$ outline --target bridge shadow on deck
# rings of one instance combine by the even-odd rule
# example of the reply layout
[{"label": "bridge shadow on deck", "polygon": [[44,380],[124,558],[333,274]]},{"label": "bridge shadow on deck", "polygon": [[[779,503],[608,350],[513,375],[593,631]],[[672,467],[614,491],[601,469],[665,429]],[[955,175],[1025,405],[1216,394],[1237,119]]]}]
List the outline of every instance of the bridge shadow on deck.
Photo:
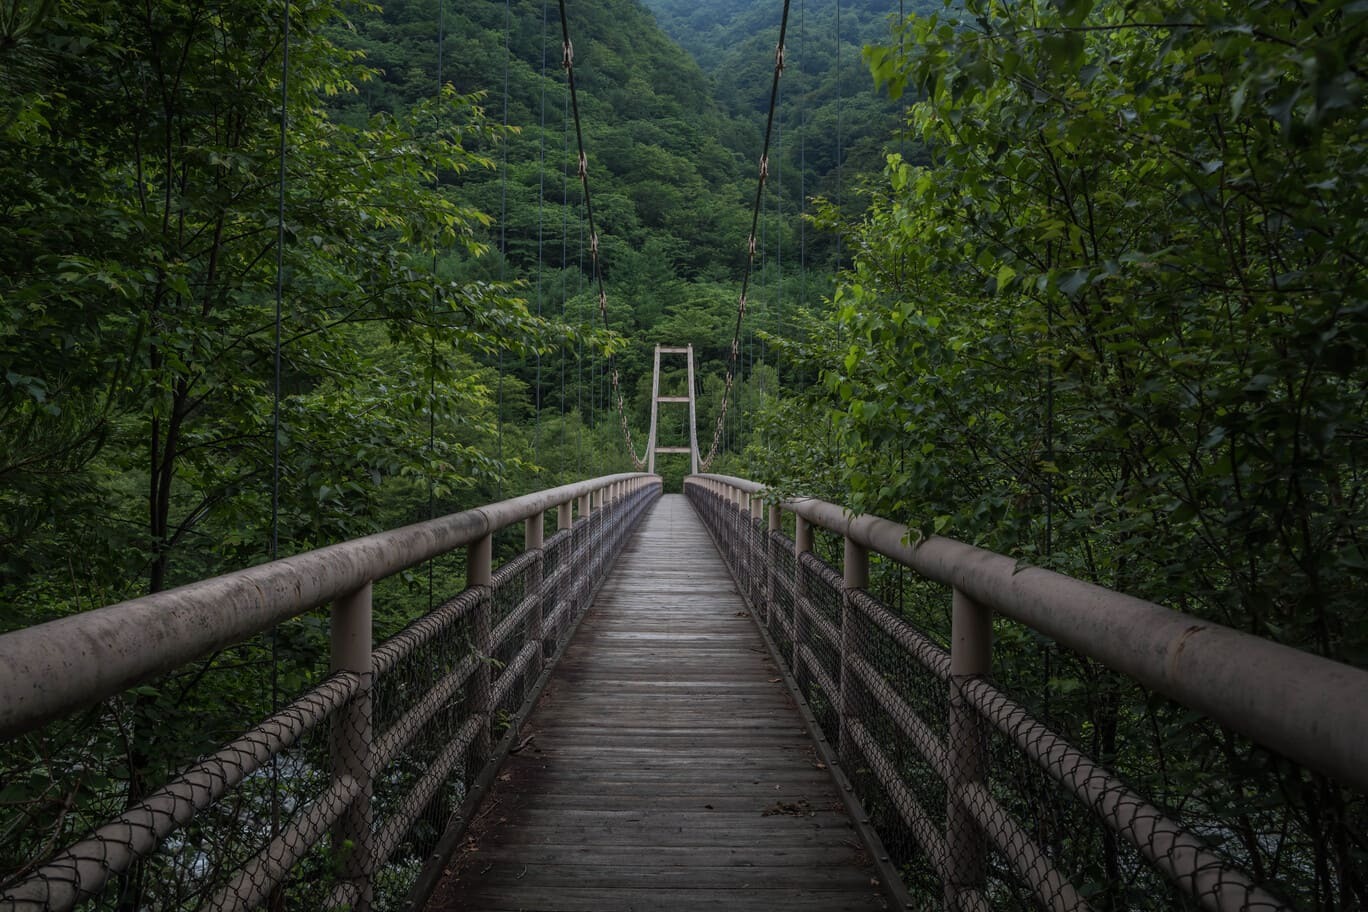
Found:
[{"label": "bridge shadow on deck", "polygon": [[740,910],[873,910],[885,908],[875,876],[830,777],[819,761],[796,709],[711,539],[683,495],[665,495],[626,545],[524,729],[523,749],[510,757],[430,904],[429,912],[464,910],[615,912],[722,908]]}]

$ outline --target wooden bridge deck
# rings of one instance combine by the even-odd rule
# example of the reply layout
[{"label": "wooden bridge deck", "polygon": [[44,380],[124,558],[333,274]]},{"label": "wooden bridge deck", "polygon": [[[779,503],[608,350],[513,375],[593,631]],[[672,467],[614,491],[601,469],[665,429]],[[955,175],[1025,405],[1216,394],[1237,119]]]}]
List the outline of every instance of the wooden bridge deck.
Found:
[{"label": "wooden bridge deck", "polygon": [[430,912],[462,910],[543,910],[613,912],[722,908],[734,910],[872,910],[886,908],[858,838],[827,772],[821,767],[797,712],[731,579],[705,530],[683,495],[665,495],[653,508],[618,560],[523,732],[532,739],[509,760],[428,908]]}]

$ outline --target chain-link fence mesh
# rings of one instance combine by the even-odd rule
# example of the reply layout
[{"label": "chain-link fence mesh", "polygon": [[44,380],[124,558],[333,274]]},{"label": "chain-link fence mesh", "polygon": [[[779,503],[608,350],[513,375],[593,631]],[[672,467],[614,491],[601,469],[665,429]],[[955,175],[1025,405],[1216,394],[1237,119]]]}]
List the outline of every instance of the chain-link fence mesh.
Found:
[{"label": "chain-link fence mesh", "polygon": [[[135,762],[145,777],[166,766],[160,758],[130,756],[76,778],[78,788],[102,792],[105,800],[86,803],[78,792],[69,799],[69,809],[84,820],[117,802],[105,820],[90,825],[78,839],[52,854],[53,835],[71,830],[72,822],[59,813],[28,832],[48,840],[47,853],[18,866],[0,897],[0,903],[18,910],[71,908],[78,904],[97,909],[138,908],[214,909],[234,907],[234,897],[290,898],[291,888],[270,873],[274,860],[289,852],[291,835],[312,825],[316,809],[335,798],[329,759],[331,726],[364,686],[361,676],[339,673],[224,746],[209,752],[131,800],[126,772]],[[109,719],[107,706],[99,717],[86,719],[91,724],[85,748],[106,737],[127,738],[124,746],[158,742],[134,740],[127,716]],[[314,879],[330,868],[325,849],[310,850],[295,852],[292,864]],[[74,756],[69,742],[47,759],[55,764]],[[39,733],[19,741],[54,746],[53,737]],[[165,725],[165,717],[151,715],[144,724]],[[7,867],[18,859],[6,856]]]},{"label": "chain-link fence mesh", "polygon": [[[892,562],[873,562],[868,588],[845,590],[843,574],[811,551],[794,556],[793,542],[701,484],[685,487],[824,732],[916,907],[971,909],[1363,909],[1368,865],[1368,801],[1129,681],[1002,618],[992,621],[996,643],[992,674],[953,674],[948,649],[952,594],[941,586],[903,576]],[[872,594],[898,595],[892,607]],[[837,553],[817,537],[824,555]]]},{"label": "chain-link fence mesh", "polygon": [[[402,905],[499,737],[528,695],[546,659],[562,646],[623,541],[660,490],[649,484],[547,538],[542,549],[518,554],[492,573],[491,585],[470,588],[412,622],[372,651],[370,673],[326,673],[328,624],[310,614],[278,627],[274,643],[262,637],[0,745],[0,909],[180,910],[397,908]],[[292,690],[301,695],[270,715],[270,693]],[[265,680],[282,651],[297,650],[300,660],[275,667],[275,688]],[[242,718],[266,718],[240,736]]]}]

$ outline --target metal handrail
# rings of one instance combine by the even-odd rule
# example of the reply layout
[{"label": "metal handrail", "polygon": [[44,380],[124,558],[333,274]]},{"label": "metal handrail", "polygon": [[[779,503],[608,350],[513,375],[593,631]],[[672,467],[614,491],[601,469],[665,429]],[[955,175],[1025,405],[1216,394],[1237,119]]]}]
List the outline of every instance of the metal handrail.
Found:
[{"label": "metal handrail", "polygon": [[[784,498],[775,505],[900,564],[1113,669],[1308,768],[1368,793],[1368,672],[1052,571],[941,536],[922,538],[915,529],[873,515],[855,515],[840,505],[809,498]],[[712,486],[739,503],[741,498],[774,504],[763,484],[722,474],[686,477],[685,483]]]},{"label": "metal handrail", "polygon": [[480,540],[515,523],[616,486],[658,478],[644,473],[624,473],[578,482],[332,545],[195,583],[0,635],[0,739],[15,736],[80,708],[92,704],[229,645],[243,641],[304,612],[358,591],[361,587]]}]

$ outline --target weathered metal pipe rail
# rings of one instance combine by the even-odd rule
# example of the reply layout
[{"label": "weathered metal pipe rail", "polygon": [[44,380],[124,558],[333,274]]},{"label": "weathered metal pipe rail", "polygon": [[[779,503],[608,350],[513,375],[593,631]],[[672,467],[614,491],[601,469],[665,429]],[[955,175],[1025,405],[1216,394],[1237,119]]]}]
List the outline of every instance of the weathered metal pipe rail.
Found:
[{"label": "weathered metal pipe rail", "polygon": [[[805,699],[816,704],[849,775],[866,770],[864,800],[890,807],[943,886],[947,909],[993,907],[988,870],[997,857],[1046,909],[1086,909],[1089,903],[1049,850],[1013,817],[987,776],[989,734],[1033,764],[1169,881],[1182,901],[1217,910],[1288,909],[1287,901],[1254,880],[1195,833],[1040,722],[988,680],[994,616],[1012,619],[1360,795],[1368,792],[1368,672],[1306,653],[942,537],[922,540],[905,526],[813,499],[774,499],[756,482],[727,476],[697,475],[686,479],[686,491],[704,516],[746,595],[776,639]],[[868,594],[870,551],[881,555],[954,592],[949,650],[944,650]],[[837,574],[812,554],[814,526],[844,537],[844,574]],[[919,802],[909,763],[941,783],[945,796],[942,808]],[[900,684],[911,674],[940,693],[934,719]],[[916,759],[898,762],[869,726],[896,733]],[[862,653],[861,639],[878,639],[882,659]],[[784,512],[795,515],[794,540],[781,533]]]},{"label": "weathered metal pipe rail", "polygon": [[[321,549],[175,589],[0,636],[0,737],[13,738],[331,602],[331,676],[223,748],[198,762],[77,842],[42,860],[22,878],[0,888],[0,910],[69,909],[96,896],[140,861],[154,860],[170,838],[207,814],[234,815],[237,859],[219,866],[195,891],[211,909],[252,909],[279,892],[290,871],[326,844],[331,866],[337,873],[329,901],[310,883],[311,908],[336,902],[361,911],[370,907],[376,875],[411,833],[416,820],[440,793],[456,804],[489,758],[494,722],[526,702],[546,658],[564,643],[624,538],[661,489],[657,476],[626,473],[563,486]],[[466,590],[377,647],[372,646],[371,595],[373,582],[463,547],[467,556]],[[292,760],[298,781],[314,762],[326,765],[326,785],[311,797],[294,795],[282,821],[278,798],[263,806],[260,780],[311,732],[326,733],[326,749]],[[492,535],[522,522],[525,551],[495,571],[492,566]],[[543,541],[544,513],[556,508],[558,532]],[[203,851],[194,850],[189,867],[212,868]],[[505,592],[517,594],[511,607],[501,610]]]}]

